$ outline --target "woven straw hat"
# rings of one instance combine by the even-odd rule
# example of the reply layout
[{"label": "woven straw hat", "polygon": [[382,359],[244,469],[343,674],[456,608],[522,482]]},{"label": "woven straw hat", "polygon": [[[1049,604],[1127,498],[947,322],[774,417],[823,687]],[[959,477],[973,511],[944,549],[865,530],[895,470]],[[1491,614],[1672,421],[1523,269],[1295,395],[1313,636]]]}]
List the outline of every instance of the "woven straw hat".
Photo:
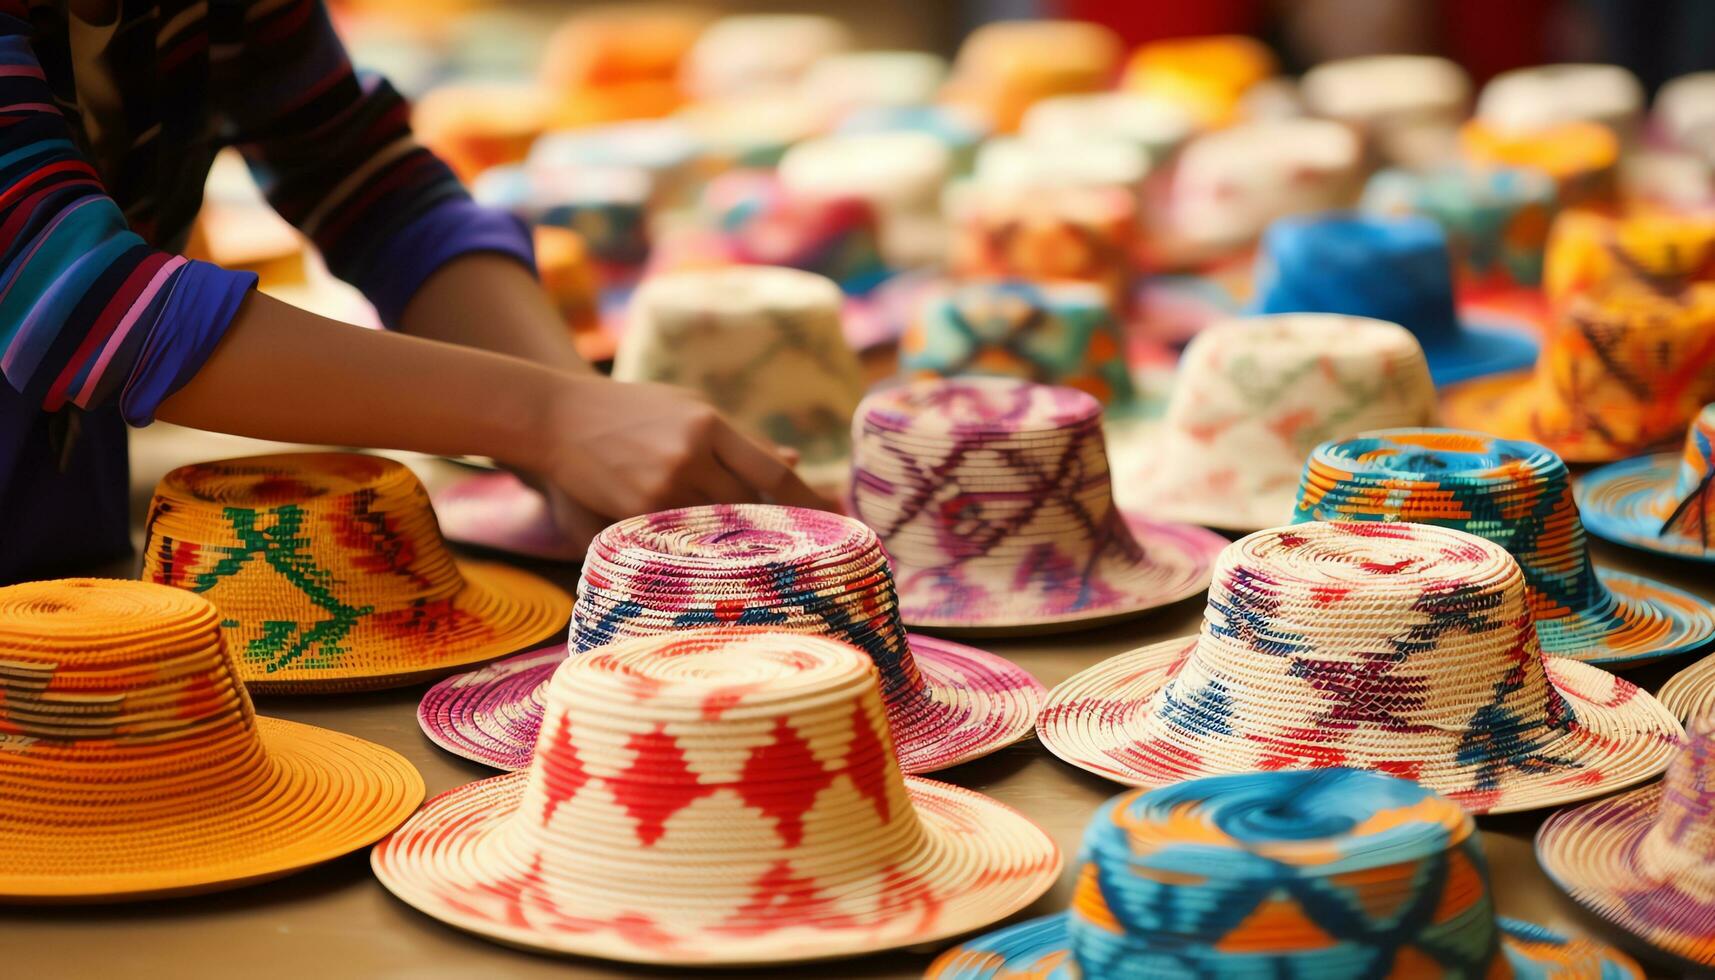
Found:
[{"label": "woven straw hat", "polygon": [[1626,135],[1636,129],[1642,114],[1645,93],[1636,77],[1626,69],[1617,65],[1568,63],[1536,66],[1505,71],[1488,81],[1480,92],[1475,112],[1476,118],[1502,132],[1534,133],[1573,123],[1595,123]]},{"label": "woven straw hat", "polygon": [[1537,856],[1546,872],[1579,903],[1653,945],[1705,967],[1715,967],[1715,726],[1709,718],[1692,721],[1685,747],[1672,762],[1661,782],[1554,814],[1541,826],[1536,839]]},{"label": "woven straw hat", "polygon": [[813,98],[841,112],[870,107],[914,107],[931,103],[944,82],[950,66],[941,55],[925,51],[895,49],[854,51],[824,56],[812,64],[802,80],[803,89]]},{"label": "woven straw hat", "polygon": [[1299,86],[1304,102],[1313,114],[1346,122],[1357,127],[1387,161],[1403,166],[1425,166],[1446,162],[1456,151],[1456,131],[1466,112],[1471,92],[1471,81],[1464,69],[1450,59],[1425,55],[1371,55],[1323,62],[1305,73]]},{"label": "woven straw hat", "polygon": [[1627,460],[1595,469],[1581,478],[1576,487],[1577,501],[1591,533],[1620,544],[1688,559],[1715,563],[1715,402],[1705,406],[1689,427],[1682,452],[1657,454]]},{"label": "woven straw hat", "polygon": [[1051,19],[992,21],[973,30],[959,46],[949,84],[942,92],[943,101],[974,108],[993,120],[998,131],[1011,132],[1017,128],[1025,111],[1038,100],[1057,95],[1098,91],[1108,88],[1117,73],[1123,51],[1121,38],[1107,27],[1087,21]]},{"label": "woven straw hat", "polygon": [[1187,346],[1150,462],[1120,482],[1121,503],[1166,518],[1243,532],[1276,525],[1290,518],[1297,481],[1307,455],[1320,442],[1376,427],[1431,425],[1437,420],[1434,390],[1422,350],[1411,333],[1394,323],[1330,314],[1295,314],[1225,320],[1206,327]]},{"label": "woven straw hat", "polygon": [[157,486],[146,523],[142,579],[200,592],[217,606],[239,675],[251,690],[272,693],[337,692],[407,685],[527,648],[562,629],[572,608],[567,593],[537,576],[496,564],[455,560],[442,541],[427,494],[411,470],[392,460],[357,454],[309,453],[250,457],[184,466],[167,474]]},{"label": "woven straw hat", "polygon": [[[869,653],[880,672],[889,718],[906,772],[929,772],[980,757],[1028,736],[1044,689],[1029,674],[1000,657],[963,645],[905,633],[899,620],[892,576],[874,532],[857,521],[824,512],[762,505],[696,507],[633,518],[610,526],[594,539],[585,562],[569,646],[578,653],[621,639],[713,625],[737,625],[832,636]],[[519,769],[528,765],[542,711],[541,685],[553,668],[553,652],[544,649],[436,685],[420,704],[419,720],[431,739],[455,753],[498,768]]]},{"label": "woven straw hat", "polygon": [[1698,597],[1649,578],[1600,569],[1592,562],[1566,464],[1547,449],[1530,443],[1501,440],[1481,433],[1446,429],[1375,430],[1318,446],[1307,463],[1293,517],[1295,522],[1337,520],[1403,521],[1455,528],[1487,539],[1508,550],[1521,566],[1543,653],[1597,664],[1626,666],[1699,651],[1715,638],[1715,607]]},{"label": "woven straw hat", "polygon": [[1158,165],[1197,130],[1197,123],[1190,111],[1175,102],[1141,93],[1119,91],[1056,96],[1035,102],[1023,116],[1021,133],[1027,140],[1066,145],[1087,145],[1112,140],[1130,144],[1145,154],[1146,161]]},{"label": "woven straw hat", "polygon": [[701,32],[684,57],[680,79],[689,95],[700,100],[734,97],[775,90],[796,84],[816,60],[854,47],[850,28],[833,17],[811,14],[742,14],[720,17]]},{"label": "woven straw hat", "polygon": [[1700,660],[1674,675],[1661,687],[1657,696],[1661,703],[1682,720],[1689,720],[1715,716],[1715,654]]},{"label": "woven straw hat", "polygon": [[1136,614],[1189,597],[1206,588],[1209,561],[1224,542],[1202,529],[1165,523],[1114,507],[1098,402],[1083,392],[1001,379],[968,379],[919,382],[872,394],[862,403],[855,426],[851,514],[875,528],[894,565],[903,619],[912,626],[969,632],[1048,631],[1058,628],[1080,628]]},{"label": "woven straw hat", "polygon": [[1138,408],[1138,396],[1126,358],[1124,333],[1107,295],[1094,284],[1010,279],[964,283],[929,296],[900,343],[900,373],[916,378],[992,375],[1073,388],[1088,393],[1112,411]]},{"label": "woven straw hat", "polygon": [[1005,978],[1108,980],[1147,977],[1642,977],[1624,954],[1587,940],[1569,939],[1534,924],[1496,917],[1481,838],[1468,813],[1419,785],[1379,773],[1348,769],[1216,776],[1118,797],[1100,808],[1085,833],[1070,910],[979,937],[944,954],[927,970],[930,980],[1001,980]]},{"label": "woven straw hat", "polygon": [[1670,295],[1697,282],[1715,281],[1715,216],[1648,211],[1618,218],[1590,211],[1568,211],[1555,220],[1548,239],[1542,288],[1551,302],[1562,303],[1581,293],[1604,290],[1622,282]]},{"label": "woven straw hat", "polygon": [[1451,425],[1542,443],[1570,462],[1608,462],[1669,445],[1679,439],[1703,405],[1715,398],[1715,282],[1696,284],[1668,296],[1634,284],[1623,283],[1568,299],[1545,343],[1533,372],[1487,378],[1454,387],[1443,393],[1443,415]]},{"label": "woven straw hat", "polygon": [[1556,205],[1556,187],[1545,174],[1525,168],[1454,165],[1428,171],[1386,170],[1373,175],[1366,186],[1361,205],[1364,210],[1384,214],[1420,214],[1437,222],[1445,232],[1458,279],[1466,283],[1496,282],[1534,287],[1541,281],[1546,244]]},{"label": "woven straw hat", "polygon": [[848,465],[850,420],[863,392],[863,378],[855,353],[845,344],[840,327],[842,296],[834,283],[823,277],[793,269],[758,266],[743,266],[651,276],[633,295],[629,325],[617,352],[613,374],[616,380],[669,383],[697,391],[737,423],[774,442],[798,450],[806,479],[816,483],[837,481]]},{"label": "woven straw hat", "polygon": [[[772,171],[740,170],[720,175],[707,183],[698,200],[697,209],[711,228],[700,234],[682,231],[665,235],[656,254],[652,255],[651,271],[661,273],[734,264],[784,266],[831,278],[848,297],[869,292],[892,274],[881,253],[881,219],[873,205],[854,197],[822,197],[790,192]],[[852,323],[843,326],[854,347],[861,347],[852,336]]]},{"label": "woven straw hat", "polygon": [[965,188],[950,201],[951,239],[948,264],[952,276],[967,279],[1013,278],[1042,281],[1068,280],[1092,283],[1102,288],[1117,311],[1130,308],[1135,263],[1132,250],[1138,220],[1136,199],[1131,193],[1114,186],[1071,186],[1024,188],[978,185]]},{"label": "woven straw hat", "polygon": [[1528,330],[1486,321],[1456,308],[1452,265],[1446,235],[1437,222],[1422,216],[1390,216],[1355,213],[1326,213],[1278,220],[1265,233],[1257,259],[1252,311],[1263,314],[1309,312],[1359,316],[1397,323],[1409,329],[1422,347],[1434,383],[1445,384],[1483,375],[1529,368],[1536,360],[1538,343]]},{"label": "woven straw hat", "polygon": [[1459,144],[1463,158],[1474,165],[1531,168],[1548,174],[1556,182],[1560,207],[1601,206],[1613,203],[1616,195],[1620,144],[1612,130],[1596,123],[1572,122],[1539,131],[1517,133],[1501,130],[1475,119],[1460,127]]},{"label": "woven straw hat", "polygon": [[1111,658],[1054,688],[1038,721],[1038,737],[1051,751],[1073,765],[1130,785],[1153,786],[1201,776],[1265,770],[1353,766],[1406,776],[1450,797],[1473,813],[1527,810],[1611,792],[1661,773],[1682,733],[1679,723],[1646,692],[1591,665],[1541,654],[1518,564],[1500,546],[1452,528],[1334,521],[1260,531],[1229,546],[1219,559],[1200,635],[1160,643]]},{"label": "woven straw hat", "polygon": [[1265,43],[1245,35],[1215,35],[1160,39],[1143,44],[1128,58],[1121,87],[1149,94],[1182,106],[1203,126],[1227,125],[1240,112],[1245,94],[1275,74],[1279,67],[1273,54]]},{"label": "woven straw hat", "polygon": [[405,902],[447,923],[516,946],[636,962],[739,964],[835,957],[930,941],[990,924],[1029,904],[1056,880],[1062,859],[1048,835],[1014,810],[967,790],[899,774],[875,667],[859,650],[831,638],[769,632],[702,630],[626,640],[564,661],[544,692],[545,720],[531,769],[474,783],[439,796],[371,854],[380,881]]},{"label": "woven straw hat", "polygon": [[116,901],[213,891],[275,878],[365,847],[405,820],[423,798],[424,782],[407,761],[389,749],[328,730],[255,715],[219,628],[221,613],[204,598],[163,586],[121,580],[69,579],[0,587],[0,799],[0,902]]},{"label": "woven straw hat", "polygon": [[1652,118],[1672,145],[1706,154],[1715,143],[1710,142],[1715,136],[1715,78],[1715,72],[1701,71],[1682,75],[1667,81],[1657,90],[1652,105]]}]

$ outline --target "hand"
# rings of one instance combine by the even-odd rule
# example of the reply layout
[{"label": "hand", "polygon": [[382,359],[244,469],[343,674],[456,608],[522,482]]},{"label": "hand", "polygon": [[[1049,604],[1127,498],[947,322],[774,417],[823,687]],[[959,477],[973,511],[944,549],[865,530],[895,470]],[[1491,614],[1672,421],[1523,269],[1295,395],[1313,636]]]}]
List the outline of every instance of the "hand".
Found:
[{"label": "hand", "polygon": [[831,506],[793,473],[791,461],[775,448],[742,433],[714,409],[683,390],[673,387],[567,376],[549,397],[540,465],[531,467],[588,513],[611,520],[678,507],[712,503],[768,502],[822,509]]}]

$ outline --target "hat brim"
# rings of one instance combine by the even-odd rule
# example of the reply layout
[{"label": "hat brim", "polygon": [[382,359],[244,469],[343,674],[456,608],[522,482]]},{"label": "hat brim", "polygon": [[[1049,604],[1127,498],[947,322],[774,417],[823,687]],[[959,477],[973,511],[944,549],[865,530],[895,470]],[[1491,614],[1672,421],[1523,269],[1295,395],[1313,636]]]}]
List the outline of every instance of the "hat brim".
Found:
[{"label": "hat brim", "polygon": [[1545,653],[1611,668],[1632,667],[1701,651],[1715,638],[1715,605],[1685,591],[1651,579],[1597,567],[1596,574],[1615,601],[1610,609],[1582,611],[1556,619],[1538,619],[1537,630]]},{"label": "hat brim", "polygon": [[1552,880],[1572,898],[1602,918],[1677,956],[1707,966],[1715,966],[1715,935],[1711,935],[1708,924],[1715,915],[1715,902],[1692,894],[1640,870],[1636,860],[1639,848],[1659,816],[1662,787],[1659,783],[1553,814],[1538,831],[1535,848],[1541,865]]},{"label": "hat brim", "polygon": [[[659,903],[611,920],[592,910],[559,905],[533,872],[511,829],[530,774],[520,771],[472,783],[440,795],[370,853],[374,873],[397,898],[446,924],[510,945],[539,951],[653,965],[748,965],[844,957],[933,941],[986,926],[1026,907],[1054,884],[1063,860],[1047,833],[1012,808],[969,790],[908,776],[905,789],[924,830],[912,852],[879,862],[875,875],[854,875],[816,890],[814,902],[776,901],[777,927],[764,931],[710,929],[673,921],[674,907]],[[889,903],[885,894],[886,878],[916,878],[912,899]],[[622,885],[593,870],[594,886]]]},{"label": "hat brim", "polygon": [[82,827],[67,825],[50,832],[0,829],[0,903],[77,903],[125,901],[206,893],[271,880],[348,854],[374,843],[409,817],[425,796],[424,782],[414,766],[393,750],[341,733],[269,717],[256,717],[256,728],[273,775],[256,793],[229,807],[200,806],[159,819],[116,826]]},{"label": "hat brim", "polygon": [[[925,685],[919,697],[886,706],[902,770],[911,774],[938,771],[991,753],[1030,736],[1047,689],[1029,673],[995,654],[944,640],[913,634],[907,636],[914,661]],[[420,727],[431,741],[454,754],[501,770],[516,771],[529,766],[543,717],[542,686],[566,658],[565,644],[556,644],[444,680],[428,691],[417,709]]]},{"label": "hat brim", "polygon": [[1196,526],[1154,520],[1122,509],[1120,513],[1142,552],[1141,561],[1114,556],[1066,581],[1066,588],[1044,588],[1044,601],[1031,602],[1016,582],[972,583],[951,580],[938,569],[913,569],[894,562],[902,618],[908,626],[967,637],[1040,634],[1090,628],[1130,618],[1202,593],[1211,581],[1213,558],[1229,543],[1224,537]]},{"label": "hat brim", "polygon": [[[1337,744],[1304,742],[1297,753],[1292,745],[1261,745],[1241,729],[1189,731],[1166,723],[1152,727],[1152,699],[1175,675],[1200,639],[1194,636],[1157,643],[1109,658],[1051,689],[1037,724],[1038,739],[1055,755],[1072,765],[1129,786],[1152,787],[1188,779],[1258,770],[1266,752],[1281,757],[1275,768],[1301,769],[1337,765],[1379,769],[1370,761],[1343,751]],[[1582,800],[1633,785],[1664,772],[1684,733],[1675,717],[1649,694],[1598,668],[1561,657],[1544,657],[1548,680],[1565,699],[1573,720],[1532,754],[1497,774],[1434,751],[1408,776],[1476,813],[1515,812]],[[1388,758],[1386,769],[1399,776],[1406,759]]]},{"label": "hat brim", "polygon": [[1553,431],[1543,427],[1535,415],[1538,402],[1534,388],[1535,375],[1533,370],[1489,376],[1451,386],[1439,392],[1444,423],[1447,427],[1471,429],[1505,438],[1536,442],[1552,450],[1569,463],[1606,463],[1670,445],[1672,438],[1641,446],[1620,446],[1589,431]]},{"label": "hat brim", "polygon": [[1715,716],[1715,654],[1702,659],[1674,675],[1660,689],[1657,695],[1658,700],[1678,717],[1684,721]]},{"label": "hat brim", "polygon": [[1706,548],[1701,542],[1682,535],[1662,535],[1663,520],[1656,511],[1655,504],[1663,494],[1671,492],[1677,481],[1680,459],[1678,453],[1661,453],[1621,461],[1597,468],[1583,476],[1575,486],[1575,494],[1584,526],[1590,533],[1623,546],[1688,560],[1715,563],[1715,549]]},{"label": "hat brim", "polygon": [[1437,343],[1422,344],[1433,383],[1438,387],[1486,376],[1529,369],[1535,365],[1541,343],[1523,326],[1505,326],[1493,317],[1478,318],[1462,313],[1461,329]]},{"label": "hat brim", "polygon": [[[1068,929],[1069,913],[1060,913],[1011,926],[965,943],[942,954],[928,968],[924,980],[1075,980],[1080,976],[1071,953]],[[1536,924],[1499,917],[1502,950],[1518,980],[1559,976],[1600,977],[1604,980],[1619,980],[1641,976],[1633,964],[1618,951],[1586,939],[1570,938]],[[1163,975],[1183,969],[1182,962],[1169,951],[1162,960]],[[1244,954],[1233,954],[1236,965]]]},{"label": "hat brim", "polygon": [[411,608],[391,617],[364,617],[340,642],[345,651],[336,667],[290,665],[275,670],[249,661],[240,647],[236,652],[239,675],[252,693],[331,693],[400,687],[426,681],[527,648],[565,630],[574,601],[563,589],[538,576],[507,566],[488,562],[460,561],[456,564],[465,584],[442,615]]}]

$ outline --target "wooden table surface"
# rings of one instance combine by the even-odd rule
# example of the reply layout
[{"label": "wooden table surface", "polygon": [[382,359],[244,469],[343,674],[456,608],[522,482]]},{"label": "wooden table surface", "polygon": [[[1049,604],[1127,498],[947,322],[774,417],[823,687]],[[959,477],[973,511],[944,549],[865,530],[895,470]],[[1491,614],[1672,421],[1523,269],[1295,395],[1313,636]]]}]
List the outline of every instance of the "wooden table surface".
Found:
[{"label": "wooden table surface", "polygon": [[[0,976],[23,978],[89,977],[260,978],[410,977],[415,980],[519,977],[596,978],[675,975],[585,960],[552,958],[508,949],[451,929],[398,902],[372,878],[363,853],[276,882],[209,896],[137,905],[0,911]],[[1039,822],[1071,857],[1094,807],[1123,789],[1059,762],[1032,740],[935,776],[1001,799]],[[1563,896],[1537,867],[1530,840],[1547,811],[1480,819],[1499,912],[1565,931],[1593,935],[1625,947],[1655,976],[1684,976],[1686,969],[1602,925]],[[258,698],[260,712],[346,732],[399,750],[421,770],[431,795],[494,773],[436,748],[421,733],[414,718],[420,687],[357,696]],[[1196,632],[1202,611],[1201,596],[1134,621],[1080,634],[986,643],[1051,686],[1107,656],[1145,644]],[[134,437],[134,503],[139,511],[156,479],[173,464],[252,452],[255,444],[156,425]],[[918,977],[936,950],[925,949],[773,971],[743,970],[744,976]],[[1597,562],[1616,569],[1643,573],[1715,598],[1715,578],[1708,567],[1657,559],[1595,542]],[[1064,908],[1071,884],[1069,868],[1056,886],[1026,913],[1036,916]],[[1684,662],[1631,671],[1626,676],[1653,691]],[[571,567],[522,563],[572,588],[576,575]],[[433,481],[445,475],[428,463],[418,468]]]}]

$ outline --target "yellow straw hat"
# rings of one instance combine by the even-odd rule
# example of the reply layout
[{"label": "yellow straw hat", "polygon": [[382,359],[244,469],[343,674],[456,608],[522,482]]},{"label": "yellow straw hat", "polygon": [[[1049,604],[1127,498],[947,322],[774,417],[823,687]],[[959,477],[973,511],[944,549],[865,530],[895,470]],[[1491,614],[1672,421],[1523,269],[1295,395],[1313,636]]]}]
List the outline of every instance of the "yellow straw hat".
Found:
[{"label": "yellow straw hat", "polygon": [[0,588],[0,800],[0,902],[114,901],[218,890],[278,877],[365,847],[402,822],[422,800],[425,784],[408,762],[391,750],[336,732],[256,715],[221,636],[219,611],[205,599],[181,590],[124,580],[68,579]]},{"label": "yellow straw hat", "polygon": [[240,678],[253,690],[274,693],[345,691],[405,685],[518,651],[563,630],[573,603],[563,590],[536,576],[496,564],[454,560],[446,548],[424,489],[409,469],[394,461],[358,454],[323,453],[260,456],[189,465],[168,473],[156,489],[146,524],[142,579],[202,593],[218,607]]}]

